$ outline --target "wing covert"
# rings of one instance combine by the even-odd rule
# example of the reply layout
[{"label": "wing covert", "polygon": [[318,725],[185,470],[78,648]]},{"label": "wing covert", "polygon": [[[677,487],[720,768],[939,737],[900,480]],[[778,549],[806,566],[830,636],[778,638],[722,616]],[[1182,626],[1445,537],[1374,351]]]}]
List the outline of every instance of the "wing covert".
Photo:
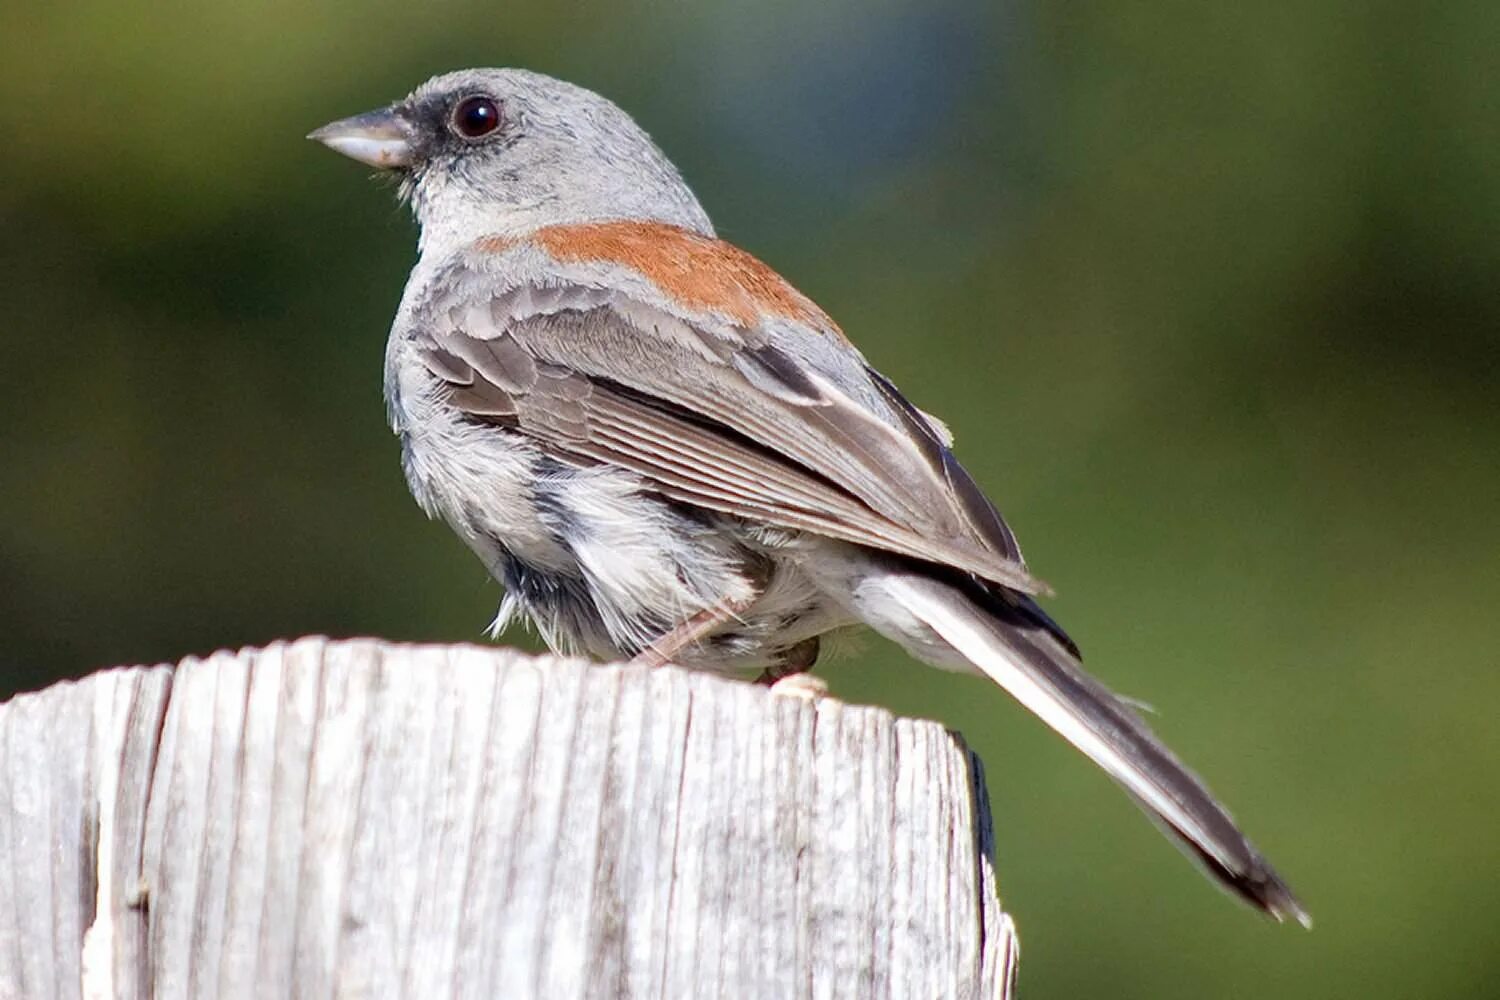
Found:
[{"label": "wing covert", "polygon": [[421,308],[407,335],[428,371],[447,386],[449,403],[471,417],[516,427],[562,457],[620,465],[649,479],[664,495],[706,508],[942,563],[1023,592],[1040,594],[1048,589],[1027,572],[1011,532],[932,428],[932,423],[887,381],[857,360],[864,385],[849,385],[849,372],[828,373],[753,329],[725,338],[620,295],[595,289],[513,288],[497,295],[487,280],[442,282],[451,292]]}]

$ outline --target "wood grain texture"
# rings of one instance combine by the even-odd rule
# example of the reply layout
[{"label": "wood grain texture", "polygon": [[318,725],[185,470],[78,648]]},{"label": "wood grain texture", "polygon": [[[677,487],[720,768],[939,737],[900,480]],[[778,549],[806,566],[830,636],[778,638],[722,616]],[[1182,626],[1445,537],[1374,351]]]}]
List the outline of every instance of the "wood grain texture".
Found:
[{"label": "wood grain texture", "polygon": [[825,698],[815,703],[677,668],[605,667],[468,646],[418,647],[311,639],[164,667],[111,670],[0,706],[0,998],[147,997],[1009,997],[1018,948],[996,894],[988,807],[977,759],[943,727]]}]

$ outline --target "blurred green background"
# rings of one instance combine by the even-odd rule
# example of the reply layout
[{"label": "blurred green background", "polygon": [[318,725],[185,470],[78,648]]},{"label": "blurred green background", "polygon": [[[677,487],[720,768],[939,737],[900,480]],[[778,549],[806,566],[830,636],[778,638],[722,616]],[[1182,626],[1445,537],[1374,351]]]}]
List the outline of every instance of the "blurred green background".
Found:
[{"label": "blurred green background", "polygon": [[1269,925],[1212,890],[1093,768],[982,682],[919,669],[874,639],[826,671],[839,695],[941,720],[963,732],[988,762],[1003,892],[1024,936],[1023,987],[1028,998],[1495,996],[1500,993],[1500,682],[1495,646],[1500,580],[1500,293],[1500,133],[1494,53],[1500,50],[1500,7],[1274,0],[1266,5],[1003,3],[903,0],[862,3],[368,3],[360,12],[301,2],[177,5],[5,2],[0,45],[0,294],[6,325],[0,391],[0,694],[118,663],[148,662],[306,633],[476,640],[500,596],[471,555],[408,498],[379,397],[384,335],[414,252],[414,231],[389,190],[301,136],[322,122],[394,99],[431,73],[466,65],[527,65],[603,91],[636,115],[683,169],[726,236],[764,257],[822,303],[914,400],[952,423],[963,459],[1006,512],[1095,672],[1158,708],[1157,727],[1224,797],[1316,914],[1315,932]]}]

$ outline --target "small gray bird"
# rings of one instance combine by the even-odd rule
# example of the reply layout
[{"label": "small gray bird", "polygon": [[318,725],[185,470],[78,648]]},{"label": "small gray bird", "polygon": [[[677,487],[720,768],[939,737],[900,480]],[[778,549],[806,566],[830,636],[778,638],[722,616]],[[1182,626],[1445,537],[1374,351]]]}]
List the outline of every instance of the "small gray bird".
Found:
[{"label": "small gray bird", "polygon": [[1028,572],[1012,531],[954,457],[947,427],[914,406],[869,364],[823,311],[760,261],[721,239],[676,169],[630,116],[590,90],[515,69],[483,69],[437,76],[393,106],[329,124],[309,136],[363,163],[397,172],[420,225],[420,251],[388,340],[384,389],[412,493],[430,516],[444,518],[506,589],[493,632],[522,616],[557,650],[783,678],[811,668],[824,633],[863,623],[935,667],[989,676],[1110,774],[1160,826],[1228,888],[1277,919],[1309,920],[1295,897],[1199,781],[1160,743],[1133,709],[1082,670],[1076,645],[1032,598],[1047,589]]}]

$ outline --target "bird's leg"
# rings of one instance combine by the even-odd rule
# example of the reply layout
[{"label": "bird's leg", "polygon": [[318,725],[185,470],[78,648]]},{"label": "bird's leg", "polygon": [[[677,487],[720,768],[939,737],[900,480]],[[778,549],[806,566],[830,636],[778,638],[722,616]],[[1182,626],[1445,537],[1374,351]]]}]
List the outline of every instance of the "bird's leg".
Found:
[{"label": "bird's leg", "polygon": [[756,683],[767,685],[773,694],[797,697],[814,701],[826,695],[828,688],[827,682],[809,673],[819,654],[820,642],[816,635],[794,645],[786,651],[781,661],[763,671]]},{"label": "bird's leg", "polygon": [[673,661],[679,653],[705,637],[721,625],[737,619],[753,602],[758,595],[734,601],[725,600],[700,610],[660,637],[631,659],[631,663],[636,665],[661,666]]},{"label": "bird's leg", "polygon": [[756,679],[757,683],[772,686],[784,679],[810,671],[819,654],[820,642],[816,635],[798,643],[786,650],[781,660],[764,670]]}]

